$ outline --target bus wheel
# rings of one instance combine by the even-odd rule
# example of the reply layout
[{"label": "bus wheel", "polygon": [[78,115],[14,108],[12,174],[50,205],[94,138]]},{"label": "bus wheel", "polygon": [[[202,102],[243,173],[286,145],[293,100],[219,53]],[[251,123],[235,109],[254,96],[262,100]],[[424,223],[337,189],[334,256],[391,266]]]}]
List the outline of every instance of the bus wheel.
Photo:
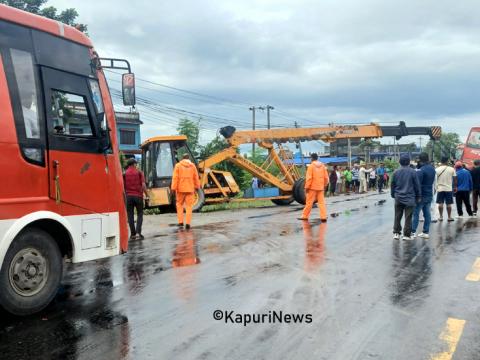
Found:
[{"label": "bus wheel", "polygon": [[291,204],[294,200],[294,198],[292,197],[288,199],[274,199],[270,200],[276,205],[281,206],[286,206]]},{"label": "bus wheel", "polygon": [[194,196],[195,196],[194,201],[193,208],[193,212],[199,212],[205,203],[205,198],[204,191],[201,189],[197,189]]},{"label": "bus wheel", "polygon": [[305,185],[305,179],[301,179],[297,180],[294,184],[293,189],[293,194],[295,201],[302,205],[305,205],[306,201],[306,196],[304,187]]},{"label": "bus wheel", "polygon": [[57,244],[49,234],[39,228],[30,228],[20,233],[10,246],[6,254],[0,273],[0,304],[4,309],[13,314],[22,316],[32,314],[43,309],[52,301],[56,294],[62,277],[63,260]]}]

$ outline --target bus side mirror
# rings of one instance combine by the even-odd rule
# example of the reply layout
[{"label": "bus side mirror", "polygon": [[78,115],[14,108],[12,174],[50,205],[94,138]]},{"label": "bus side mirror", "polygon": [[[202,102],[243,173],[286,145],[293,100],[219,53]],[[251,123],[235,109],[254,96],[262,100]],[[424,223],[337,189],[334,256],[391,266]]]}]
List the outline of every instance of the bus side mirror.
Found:
[{"label": "bus side mirror", "polygon": [[135,91],[135,75],[132,73],[127,73],[122,75],[122,88],[123,104],[126,106],[135,106],[136,102]]}]

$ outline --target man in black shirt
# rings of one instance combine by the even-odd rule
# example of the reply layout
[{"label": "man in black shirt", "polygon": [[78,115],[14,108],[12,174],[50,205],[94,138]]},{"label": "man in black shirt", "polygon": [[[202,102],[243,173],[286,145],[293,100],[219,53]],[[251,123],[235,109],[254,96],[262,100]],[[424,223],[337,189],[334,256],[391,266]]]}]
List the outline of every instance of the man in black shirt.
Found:
[{"label": "man in black shirt", "polygon": [[473,189],[472,193],[473,203],[473,215],[475,216],[477,215],[478,207],[478,200],[480,196],[480,159],[476,159],[475,161],[474,159],[474,167],[471,172],[473,183]]}]

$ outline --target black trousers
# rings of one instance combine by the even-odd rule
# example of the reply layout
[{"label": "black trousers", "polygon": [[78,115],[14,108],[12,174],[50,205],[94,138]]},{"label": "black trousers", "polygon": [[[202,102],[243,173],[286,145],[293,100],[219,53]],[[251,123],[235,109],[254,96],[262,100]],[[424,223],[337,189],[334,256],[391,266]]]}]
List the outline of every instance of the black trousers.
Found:
[{"label": "black trousers", "polygon": [[[143,202],[143,198],[134,196],[127,196],[127,213],[128,221],[130,229],[131,237],[137,234],[141,234],[143,219],[143,209],[144,205]],[[138,210],[137,211],[137,219],[136,226],[135,228],[134,213],[134,209]]]},{"label": "black trousers", "polygon": [[416,206],[408,206],[397,201],[395,201],[395,212],[394,225],[393,232],[401,234],[402,229],[401,222],[404,212],[405,214],[405,221],[403,234],[408,237],[411,235],[412,227],[412,222],[413,212]]},{"label": "black trousers", "polygon": [[476,213],[478,212],[478,199],[480,196],[480,191],[479,189],[475,189],[472,191],[473,203],[473,212]]},{"label": "black trousers", "polygon": [[457,212],[459,216],[463,216],[462,202],[463,203],[465,203],[466,210],[469,216],[473,215],[472,214],[472,210],[470,202],[470,192],[468,191],[457,191],[455,195],[456,199]]},{"label": "black trousers", "polygon": [[378,191],[381,192],[383,191],[384,180],[383,176],[379,176],[378,179]]}]

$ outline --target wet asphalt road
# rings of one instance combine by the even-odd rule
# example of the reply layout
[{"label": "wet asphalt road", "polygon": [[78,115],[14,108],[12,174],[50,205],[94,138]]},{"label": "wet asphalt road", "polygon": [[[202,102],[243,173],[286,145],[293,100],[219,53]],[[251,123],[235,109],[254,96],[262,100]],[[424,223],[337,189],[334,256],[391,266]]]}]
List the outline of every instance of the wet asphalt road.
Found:
[{"label": "wet asphalt road", "polygon": [[[314,220],[307,224],[297,220],[301,210],[300,206],[280,207],[202,214],[194,219],[196,226],[190,231],[180,231],[165,223],[175,221],[172,215],[149,216],[146,221],[146,240],[131,242],[129,254],[109,259],[67,266],[62,288],[53,304],[40,314],[25,318],[16,318],[0,312],[0,359],[367,359],[449,359],[449,351],[455,359],[480,359],[480,282],[464,280],[480,252],[479,219],[460,220],[450,224],[440,223],[432,225],[430,240],[396,241],[391,238],[393,203],[386,195],[376,195],[352,201],[342,201],[345,197],[330,199],[329,212],[334,214],[325,225]],[[213,320],[212,314],[216,309],[241,314],[268,314],[273,311],[294,314],[311,314],[312,323],[239,324]],[[454,330],[442,337],[448,318],[463,321],[463,333]]]}]

